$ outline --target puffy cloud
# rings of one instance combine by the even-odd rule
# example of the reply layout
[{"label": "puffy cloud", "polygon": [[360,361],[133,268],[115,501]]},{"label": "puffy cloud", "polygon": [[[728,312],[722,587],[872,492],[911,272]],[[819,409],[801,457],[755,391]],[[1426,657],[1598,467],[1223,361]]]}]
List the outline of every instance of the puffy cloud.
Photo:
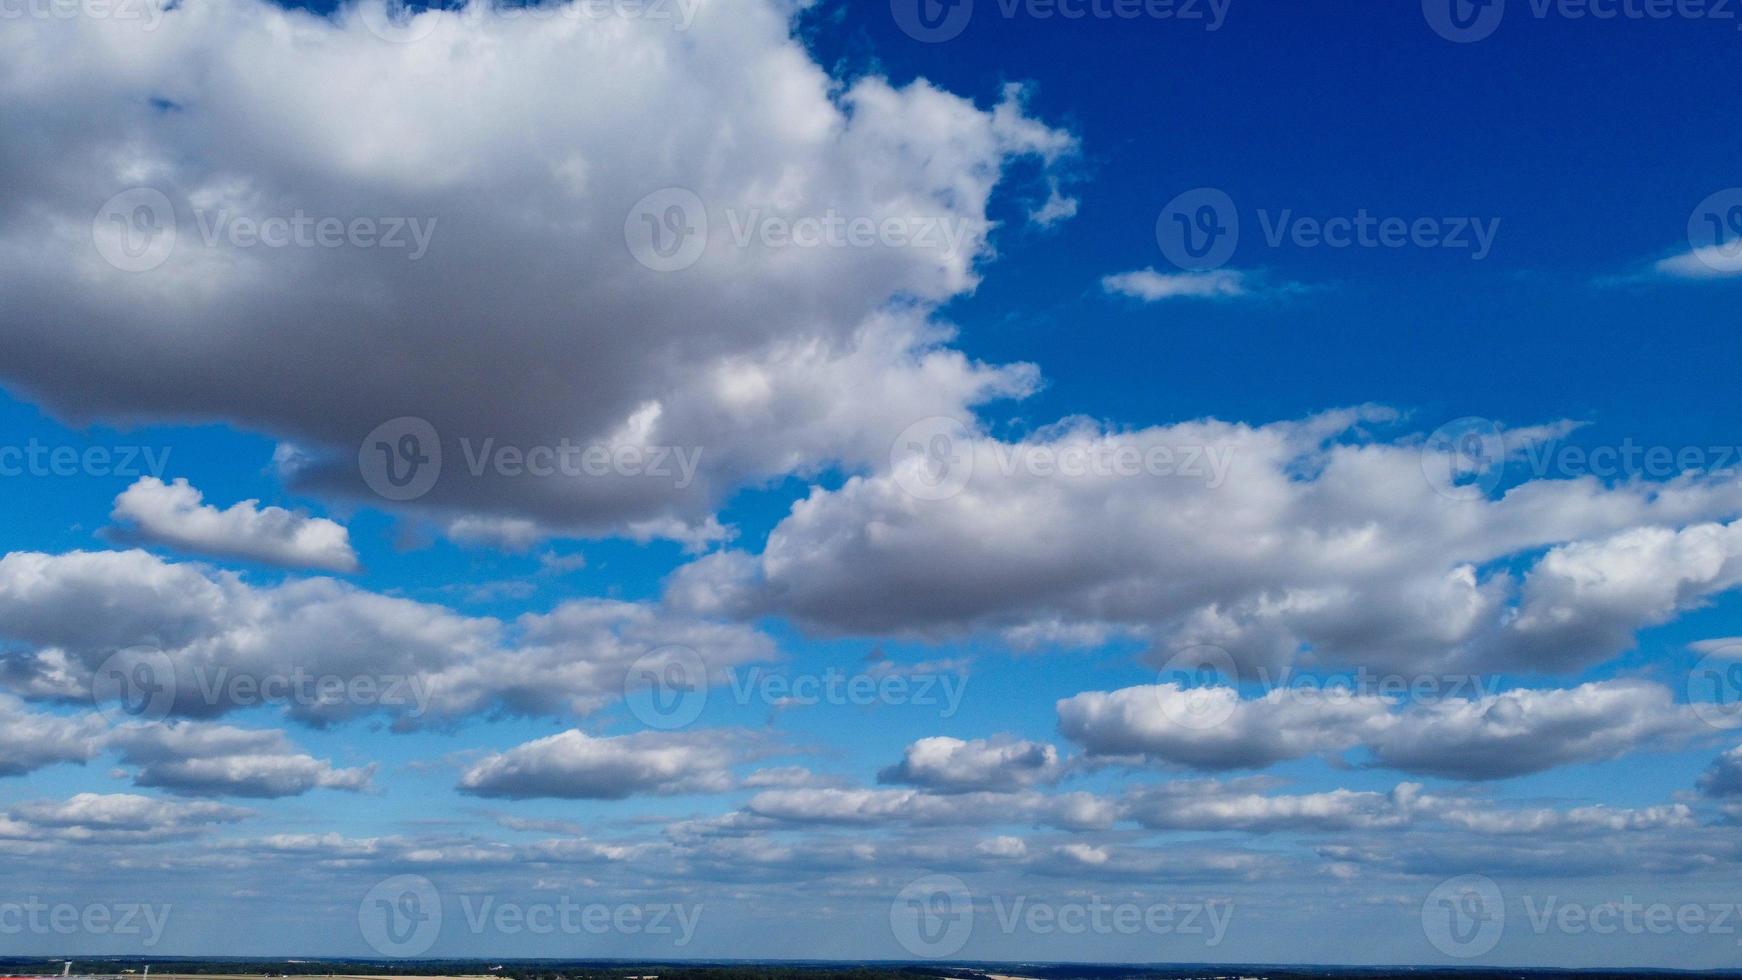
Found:
[{"label": "puffy cloud", "polygon": [[902,762],[880,771],[879,782],[909,784],[940,792],[1012,791],[1057,779],[1060,774],[1058,753],[1054,746],[1006,737],[968,741],[942,736],[921,739],[907,746]]},{"label": "puffy cloud", "polygon": [[133,725],[120,727],[105,739],[106,747],[118,753],[122,762],[139,768],[134,778],[135,785],[165,789],[183,795],[270,798],[300,795],[316,787],[358,791],[369,788],[375,766],[341,769],[298,750],[282,732],[185,722],[171,725]]},{"label": "puffy cloud", "polygon": [[1742,745],[1719,755],[1701,776],[1698,784],[1701,791],[1710,796],[1719,797],[1742,796]]},{"label": "puffy cloud", "polygon": [[1166,784],[1156,789],[1134,793],[1126,801],[1127,812],[1141,825],[1154,829],[1189,830],[1238,830],[1256,832],[1296,830],[1330,831],[1360,829],[1387,829],[1408,825],[1422,805],[1419,785],[1403,783],[1389,794],[1338,789],[1326,792],[1294,795],[1269,795],[1215,782],[1191,781]]},{"label": "puffy cloud", "polygon": [[331,520],[299,514],[277,507],[260,508],[257,500],[245,500],[223,510],[203,503],[203,495],[182,478],[169,485],[154,477],[143,477],[116,498],[111,517],[131,524],[124,533],[184,551],[265,562],[289,567],[351,572],[359,568],[346,528]]},{"label": "puffy cloud", "polygon": [[1391,722],[1389,700],[1374,696],[1353,696],[1288,689],[1275,689],[1256,699],[1243,701],[1233,687],[1187,688],[1172,683],[1133,687],[1110,692],[1086,692],[1057,702],[1060,733],[1083,746],[1090,757],[1134,757],[1206,770],[1264,767],[1283,760],[1316,754],[1341,752],[1383,731]]},{"label": "puffy cloud", "polygon": [[0,837],[28,837],[34,835],[74,843],[150,843],[187,838],[206,832],[217,825],[236,822],[250,815],[247,809],[215,803],[160,800],[138,795],[81,793],[63,801],[37,801],[17,804],[0,817]]},{"label": "puffy cloud", "polygon": [[1060,732],[1084,747],[1091,761],[1142,761],[1210,770],[1257,768],[1313,754],[1337,755],[1360,746],[1369,752],[1372,765],[1409,772],[1470,780],[1506,778],[1574,763],[1602,761],[1636,750],[1681,743],[1711,731],[1691,706],[1676,703],[1668,689],[1640,681],[1591,682],[1570,689],[1518,690],[1483,697],[1424,700],[1399,707],[1393,698],[1331,690],[1277,688],[1256,699],[1242,699],[1232,687],[1186,689],[1172,683],[1080,694],[1058,702]]},{"label": "puffy cloud", "polygon": [[[1043,178],[1076,149],[1072,136],[1029,117],[1013,87],[985,107],[919,80],[899,87],[873,74],[843,84],[814,62],[792,29],[798,6],[777,0],[701,5],[684,31],[662,18],[585,16],[575,4],[542,18],[482,3],[419,15],[419,43],[386,43],[369,28],[384,6],[371,0],[328,17],[259,0],[188,0],[143,23],[120,18],[19,21],[0,44],[0,120],[9,136],[0,152],[0,255],[10,286],[0,301],[0,374],[66,416],[230,420],[288,441],[279,458],[301,488],[362,496],[358,451],[377,425],[408,415],[431,423],[446,455],[440,479],[415,506],[441,519],[477,514],[558,532],[693,535],[728,491],[751,480],[879,460],[913,408],[944,415],[1033,387],[1030,367],[976,364],[946,346],[951,333],[928,318],[937,305],[973,289],[992,248],[991,195],[1016,160],[1039,161]],[[636,465],[566,479],[494,466],[498,450],[524,457],[562,445],[701,454],[689,479]],[[166,199],[177,235],[155,269],[122,272],[100,256],[154,229],[128,221]],[[634,249],[680,230],[698,235],[695,264],[669,272],[642,265]],[[281,248],[254,244],[251,226],[277,219]],[[106,199],[141,186],[163,194],[149,205],[124,197],[105,215]],[[1063,198],[1036,218],[1062,218]]]},{"label": "puffy cloud", "polygon": [[1620,650],[1630,647],[1635,630],[1669,621],[1684,610],[1698,606],[1705,597],[1735,588],[1742,580],[1742,522],[1726,524],[1699,524],[1678,530],[1662,527],[1637,528],[1597,540],[1570,544],[1551,549],[1527,574],[1515,618],[1511,621],[1508,642],[1524,650]]},{"label": "puffy cloud", "polygon": [[[1070,644],[1131,635],[1156,643],[1158,659],[1172,646],[1211,644],[1225,648],[1245,674],[1276,673],[1310,649],[1312,662],[1403,672],[1567,671],[1606,660],[1631,646],[1634,633],[1736,586],[1737,524],[1713,523],[1742,514],[1742,484],[1717,474],[1606,485],[1592,478],[1530,480],[1495,496],[1455,477],[1463,457],[1419,435],[1384,442],[1374,434],[1394,416],[1375,408],[1258,426],[1204,420],[1125,433],[1076,419],[1010,443],[972,432],[943,433],[948,467],[928,455],[796,502],[757,554],[732,549],[704,557],[673,573],[667,595],[676,604],[705,611],[787,615],[830,633],[902,633],[934,640],[993,630],[1011,641]],[[1567,427],[1505,431],[1485,472],[1498,479],[1501,463]],[[1618,565],[1635,558],[1653,569],[1634,576]]]},{"label": "puffy cloud", "polygon": [[22,775],[52,764],[67,762],[82,763],[97,755],[100,737],[105,727],[101,719],[88,714],[77,717],[32,712],[16,697],[0,694],[0,776]]},{"label": "puffy cloud", "polygon": [[174,692],[162,710],[181,717],[211,718],[241,707],[269,702],[300,721],[321,724],[379,712],[401,727],[447,723],[480,711],[543,716],[588,713],[622,696],[629,668],[678,661],[705,668],[715,681],[733,664],[772,657],[772,641],[748,627],[702,621],[647,604],[579,599],[505,623],[494,618],[465,616],[440,606],[371,593],[331,579],[292,580],[269,587],[253,587],[235,573],[164,561],[142,551],[51,554],[19,552],[0,558],[0,636],[29,647],[9,655],[0,678],[26,697],[89,700],[97,672],[114,652],[148,645],[154,684]]},{"label": "puffy cloud", "polygon": [[1453,699],[1417,705],[1402,713],[1370,744],[1376,765],[1412,772],[1463,779],[1491,779],[1525,774],[1573,763],[1598,762],[1636,750],[1678,743],[1711,731],[1690,706],[1677,704],[1667,688],[1637,681],[1590,682],[1570,689],[1514,691],[1473,700]]},{"label": "puffy cloud", "polygon": [[647,732],[617,737],[597,737],[573,729],[490,755],[464,770],[458,788],[471,795],[508,798],[621,799],[632,796],[722,792],[733,785],[730,767],[746,756],[738,742],[715,732],[677,733]]}]

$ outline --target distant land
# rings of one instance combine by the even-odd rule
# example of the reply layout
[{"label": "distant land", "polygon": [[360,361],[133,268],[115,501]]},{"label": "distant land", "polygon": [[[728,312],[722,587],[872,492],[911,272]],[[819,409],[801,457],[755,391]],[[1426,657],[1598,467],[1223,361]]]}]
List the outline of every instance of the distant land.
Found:
[{"label": "distant land", "polygon": [[[137,977],[150,967],[151,980],[177,980],[188,977],[222,980],[260,980],[277,977],[330,977],[345,980],[389,980],[398,976],[448,980],[746,980],[1244,980],[1322,980],[1339,977],[1379,980],[1391,977],[1430,978],[1596,980],[1645,976],[1680,976],[1742,980],[1742,967],[1735,971],[1627,970],[1303,965],[1170,964],[1138,965],[1067,963],[921,963],[894,961],[705,961],[504,959],[500,960],[360,960],[308,958],[151,958],[74,958],[71,977]],[[0,957],[0,976],[58,976],[65,970],[65,958]]]}]

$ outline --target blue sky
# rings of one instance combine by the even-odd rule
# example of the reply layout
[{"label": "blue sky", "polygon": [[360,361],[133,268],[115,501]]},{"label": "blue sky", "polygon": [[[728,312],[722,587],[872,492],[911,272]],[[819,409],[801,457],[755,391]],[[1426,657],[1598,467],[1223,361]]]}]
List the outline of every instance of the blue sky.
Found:
[{"label": "blue sky", "polygon": [[[1480,37],[1436,33],[1437,0],[1345,14],[1286,4],[1111,4],[974,1],[923,9],[961,30],[916,31],[914,5],[754,1],[392,11],[375,4],[286,8],[261,0],[129,0],[116,10],[27,8],[0,32],[0,282],[0,855],[0,930],[17,953],[1435,963],[1716,967],[1736,962],[1742,785],[1742,436],[1734,394],[1742,223],[1735,105],[1711,86],[1742,27],[1726,7],[1506,2],[1448,8],[1478,18]],[[1180,267],[1170,232],[1208,201],[1240,230],[1212,268]],[[1368,220],[1410,230],[1396,245],[1328,245],[1318,230]],[[610,466],[538,476],[523,462],[570,445],[602,451]],[[345,686],[331,697],[253,691],[307,675]],[[160,927],[120,928],[107,916],[161,910]],[[35,917],[45,906],[79,911],[73,929]]]}]

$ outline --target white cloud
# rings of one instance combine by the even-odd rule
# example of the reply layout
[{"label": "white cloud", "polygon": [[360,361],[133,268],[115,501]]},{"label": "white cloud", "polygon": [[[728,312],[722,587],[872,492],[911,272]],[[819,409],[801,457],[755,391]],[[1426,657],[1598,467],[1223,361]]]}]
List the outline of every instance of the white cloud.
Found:
[{"label": "white cloud", "polygon": [[[828,633],[896,633],[940,641],[983,632],[1039,643],[1148,638],[1162,661],[1174,647],[1202,644],[1224,647],[1243,671],[1277,674],[1309,648],[1316,663],[1371,667],[1385,672],[1568,671],[1607,660],[1631,647],[1634,630],[1664,621],[1737,584],[1738,524],[1716,524],[1742,514],[1742,484],[1696,473],[1666,482],[1538,479],[1474,499],[1445,479],[1449,451],[1416,435],[1385,441],[1374,434],[1394,416],[1376,408],[1257,426],[1205,420],[1125,432],[1075,419],[1013,442],[978,435],[952,441],[952,478],[966,481],[955,495],[930,500],[909,492],[916,475],[896,466],[813,494],[793,506],[758,553],[724,550],[681,567],[668,582],[670,601],[699,611],[745,615],[783,614]],[[1508,455],[1565,427],[1509,431]],[[1635,575],[1615,563],[1638,559],[1651,569]]]},{"label": "white cloud", "polygon": [[[644,655],[668,659],[687,649],[715,682],[734,664],[773,657],[773,642],[750,627],[702,621],[648,604],[592,599],[573,600],[511,621],[461,615],[445,607],[367,592],[328,578],[293,580],[267,587],[250,586],[236,573],[165,561],[141,551],[52,554],[17,552],[0,559],[0,635],[20,646],[0,679],[28,698],[90,700],[94,673],[115,650],[145,645],[160,650],[171,676],[154,678],[175,691],[165,710],[179,717],[207,718],[263,702],[302,722],[321,724],[373,714],[387,715],[401,728],[449,724],[468,714],[491,712],[559,716],[588,713],[622,697],[627,671]],[[322,688],[336,681],[343,685],[337,698]]]},{"label": "white cloud", "polygon": [[[358,448],[377,425],[408,414],[432,423],[447,455],[439,482],[414,506],[440,520],[472,515],[530,521],[548,533],[618,533],[627,528],[692,540],[720,500],[746,482],[880,459],[912,409],[943,415],[1034,387],[1031,367],[977,364],[948,347],[950,329],[929,319],[939,305],[974,288],[994,248],[988,203],[1013,162],[1029,160],[1051,194],[1054,164],[1075,153],[1075,139],[1028,116],[1014,87],[983,106],[919,80],[899,87],[874,74],[842,82],[814,62],[793,29],[799,5],[773,0],[701,5],[686,31],[657,18],[529,16],[483,4],[418,17],[432,35],[415,44],[385,43],[366,26],[364,3],[330,18],[260,0],[186,0],[146,31],[128,18],[20,19],[0,42],[0,106],[9,134],[0,156],[0,258],[10,285],[0,300],[0,374],[64,416],[238,420],[295,446],[279,458],[299,489],[369,498],[358,476]],[[675,447],[702,455],[693,482],[611,473],[577,480],[470,470],[467,450],[553,447]],[[176,210],[177,241],[162,266],[144,273],[116,270],[93,247],[93,219],[111,196],[142,185],[162,191]],[[666,187],[694,192],[706,213],[706,247],[694,266],[664,273],[640,265],[625,239],[642,227],[637,204]],[[418,223],[428,240],[413,248],[244,247],[229,232],[239,221],[305,218]],[[742,228],[765,219],[829,221],[833,218],[948,230],[899,245],[786,247]],[[1062,194],[1035,214],[1053,222],[1069,211]]]},{"label": "white cloud", "polygon": [[1248,295],[1247,274],[1238,270],[1225,269],[1193,272],[1161,273],[1151,268],[1106,276],[1101,282],[1104,292],[1152,302],[1175,298],[1228,298]]},{"label": "white cloud", "polygon": [[1734,240],[1724,243],[1703,246],[1659,260],[1653,267],[1659,275],[1680,279],[1711,279],[1742,275],[1742,242]]},{"label": "white cloud", "polygon": [[1083,746],[1089,756],[1115,762],[1133,760],[1211,770],[1254,768],[1315,754],[1336,756],[1359,747],[1369,751],[1372,765],[1414,773],[1470,780],[1506,778],[1570,764],[1607,760],[1631,751],[1681,744],[1711,731],[1691,706],[1676,703],[1667,688],[1642,682],[1606,681],[1553,690],[1517,690],[1475,698],[1449,698],[1398,706],[1393,699],[1370,695],[1280,688],[1246,701],[1230,686],[1188,690],[1171,683],[1076,695],[1058,702],[1060,733]]},{"label": "white cloud", "polygon": [[578,730],[570,730],[491,755],[467,768],[459,780],[459,791],[473,795],[504,798],[621,799],[631,796],[722,792],[733,785],[730,767],[746,757],[740,745],[718,732],[673,733],[649,732],[613,737],[594,737]]},{"label": "white cloud", "polygon": [[370,788],[375,766],[341,769],[298,750],[281,731],[248,729],[183,721],[176,724],[131,725],[118,728],[105,739],[105,747],[118,753],[123,764],[139,767],[132,780],[139,786],[165,789],[183,795],[271,798],[300,795],[318,787],[358,792]]},{"label": "white cloud", "polygon": [[101,719],[88,713],[76,718],[29,711],[21,700],[0,693],[0,776],[22,775],[56,763],[82,763],[94,757],[98,750],[98,740],[105,727]]},{"label": "white cloud", "polygon": [[160,800],[133,794],[100,794],[80,793],[63,801],[36,801],[17,804],[0,817],[0,837],[34,836],[76,843],[153,843],[186,838],[202,833],[217,825],[232,823],[248,817],[252,811],[224,804]]},{"label": "white cloud", "polygon": [[245,500],[223,510],[203,502],[203,494],[182,478],[169,485],[154,477],[144,477],[116,497],[111,517],[131,524],[127,532],[144,540],[195,553],[259,561],[288,567],[353,572],[360,567],[345,527],[331,520],[298,514],[276,506],[260,507],[257,500]]},{"label": "white cloud", "polygon": [[909,784],[940,792],[1011,791],[1056,780],[1061,773],[1057,749],[1050,745],[1006,737],[968,741],[942,736],[921,739],[907,746],[902,762],[879,772],[879,782]]},{"label": "white cloud", "polygon": [[1708,795],[1716,797],[1742,796],[1742,745],[1727,751],[1715,759],[1699,779],[1699,788]]},{"label": "white cloud", "polygon": [[1127,688],[1111,692],[1087,692],[1058,701],[1059,729],[1065,737],[1083,746],[1089,756],[1134,757],[1206,770],[1264,767],[1279,761],[1317,754],[1342,752],[1390,725],[1389,700],[1373,696],[1339,696],[1287,689],[1272,690],[1259,699],[1245,700],[1231,687],[1188,689],[1170,683]]}]

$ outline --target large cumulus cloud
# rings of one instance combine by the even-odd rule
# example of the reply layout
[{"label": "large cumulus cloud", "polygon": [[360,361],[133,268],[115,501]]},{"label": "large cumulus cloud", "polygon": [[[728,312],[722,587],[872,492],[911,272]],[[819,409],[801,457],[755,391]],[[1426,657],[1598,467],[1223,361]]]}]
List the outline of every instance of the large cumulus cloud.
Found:
[{"label": "large cumulus cloud", "polygon": [[[791,34],[794,5],[756,0],[707,2],[687,26],[662,18],[472,8],[422,16],[405,44],[382,40],[378,2],[324,17],[255,0],[188,0],[151,21],[112,18],[18,19],[0,40],[1,255],[10,283],[0,302],[0,378],[68,418],[222,419],[287,439],[286,470],[304,486],[358,494],[357,448],[378,424],[406,415],[432,423],[450,460],[421,506],[448,518],[479,513],[549,529],[708,538],[713,505],[743,481],[879,459],[911,408],[946,414],[1033,386],[1030,367],[979,365],[945,346],[950,332],[929,318],[938,304],[975,287],[977,263],[991,254],[990,197],[1014,160],[1056,161],[1074,152],[1074,139],[1027,116],[1014,88],[984,106],[921,81],[898,87],[873,74],[844,84],[820,68]],[[702,454],[694,481],[642,476],[543,479],[467,472],[459,439],[521,449],[559,444],[682,447]],[[668,187],[693,192],[709,225],[705,253],[684,270],[661,272],[638,263],[625,238],[639,201]],[[238,247],[235,221],[294,217],[418,221],[428,247]],[[111,196],[145,186],[172,203],[177,242],[161,265],[144,272],[114,268],[95,245],[121,229],[97,218]],[[951,232],[866,245],[802,247],[740,229],[767,219],[853,219]]]}]

